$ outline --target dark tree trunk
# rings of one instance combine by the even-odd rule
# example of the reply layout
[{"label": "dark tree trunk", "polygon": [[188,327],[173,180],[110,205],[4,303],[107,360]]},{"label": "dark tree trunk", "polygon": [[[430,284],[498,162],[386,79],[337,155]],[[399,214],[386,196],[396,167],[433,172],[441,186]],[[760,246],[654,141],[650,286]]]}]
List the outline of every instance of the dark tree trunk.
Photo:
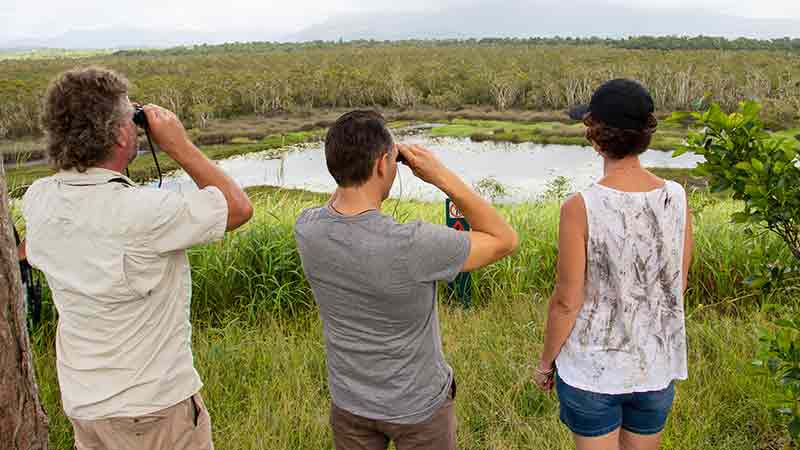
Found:
[{"label": "dark tree trunk", "polygon": [[36,383],[23,300],[21,283],[17,253],[10,220],[9,202],[4,171],[0,163],[0,449],[17,450],[46,450],[48,446],[48,420],[40,401],[38,387]]}]

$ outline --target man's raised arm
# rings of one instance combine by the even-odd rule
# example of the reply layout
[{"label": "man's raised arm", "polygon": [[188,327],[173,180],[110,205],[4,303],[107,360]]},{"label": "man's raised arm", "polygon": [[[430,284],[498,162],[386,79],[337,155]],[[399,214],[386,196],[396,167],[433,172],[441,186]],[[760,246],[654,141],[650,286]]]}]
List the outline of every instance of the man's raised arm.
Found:
[{"label": "man's raised arm", "polygon": [[443,165],[431,151],[418,146],[398,145],[399,150],[416,176],[444,191],[460,209],[473,228],[469,233],[471,248],[463,269],[466,273],[493,263],[514,252],[518,245],[518,237],[516,232],[491,204],[477,194],[460,178],[453,172]]}]

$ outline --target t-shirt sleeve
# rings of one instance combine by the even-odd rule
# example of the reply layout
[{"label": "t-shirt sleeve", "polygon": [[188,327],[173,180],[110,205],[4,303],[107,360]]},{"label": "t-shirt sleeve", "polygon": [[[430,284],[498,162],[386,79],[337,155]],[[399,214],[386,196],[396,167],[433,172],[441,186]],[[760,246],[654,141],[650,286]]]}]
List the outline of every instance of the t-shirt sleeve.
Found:
[{"label": "t-shirt sleeve", "polygon": [[409,256],[408,260],[409,272],[412,278],[419,282],[442,281],[453,281],[462,269],[470,251],[470,241],[468,233],[455,230],[444,226],[420,222],[415,224],[410,240]]},{"label": "t-shirt sleeve", "polygon": [[180,193],[174,192],[166,192],[158,198],[152,208],[154,219],[144,238],[150,248],[161,254],[184,249],[222,239],[226,230],[227,224],[228,209],[227,202],[222,192],[217,187],[209,186],[200,190]]}]

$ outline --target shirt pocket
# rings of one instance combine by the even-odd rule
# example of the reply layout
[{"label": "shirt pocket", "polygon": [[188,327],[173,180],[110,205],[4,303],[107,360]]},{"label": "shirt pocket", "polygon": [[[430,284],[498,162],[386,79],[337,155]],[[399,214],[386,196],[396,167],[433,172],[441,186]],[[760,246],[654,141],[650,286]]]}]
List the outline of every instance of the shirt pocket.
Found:
[{"label": "shirt pocket", "polygon": [[162,282],[168,274],[168,258],[160,256],[156,254],[143,251],[126,251],[123,256],[123,273],[126,285],[133,295],[140,299],[144,299],[150,297],[154,291]]}]

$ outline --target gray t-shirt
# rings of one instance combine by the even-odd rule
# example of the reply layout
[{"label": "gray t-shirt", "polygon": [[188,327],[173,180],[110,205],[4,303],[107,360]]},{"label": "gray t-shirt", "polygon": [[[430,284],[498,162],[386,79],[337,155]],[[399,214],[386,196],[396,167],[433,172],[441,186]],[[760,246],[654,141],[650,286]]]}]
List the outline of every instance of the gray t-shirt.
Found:
[{"label": "gray t-shirt", "polygon": [[469,235],[442,226],[419,222],[400,224],[377,211],[369,211],[357,216],[344,216],[325,206],[304,211],[297,220],[295,234],[305,273],[318,304],[323,323],[327,355],[328,382],[333,402],[340,408],[358,416],[400,424],[415,424],[428,420],[447,398],[452,381],[452,368],[444,361],[437,314],[436,281],[454,279],[462,268],[470,251]]}]

